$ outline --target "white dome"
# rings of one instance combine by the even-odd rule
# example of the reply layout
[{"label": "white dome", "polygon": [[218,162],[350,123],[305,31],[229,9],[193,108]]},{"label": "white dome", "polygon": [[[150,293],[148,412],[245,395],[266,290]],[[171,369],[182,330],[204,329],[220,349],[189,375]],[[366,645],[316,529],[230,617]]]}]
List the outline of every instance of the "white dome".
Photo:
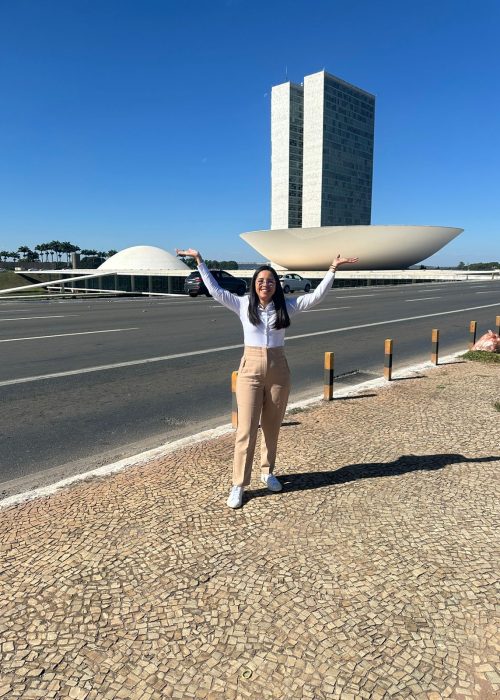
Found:
[{"label": "white dome", "polygon": [[134,246],[125,249],[112,256],[99,266],[98,270],[128,271],[132,272],[145,271],[182,270],[189,270],[188,266],[178,258],[161,248],[153,246]]}]

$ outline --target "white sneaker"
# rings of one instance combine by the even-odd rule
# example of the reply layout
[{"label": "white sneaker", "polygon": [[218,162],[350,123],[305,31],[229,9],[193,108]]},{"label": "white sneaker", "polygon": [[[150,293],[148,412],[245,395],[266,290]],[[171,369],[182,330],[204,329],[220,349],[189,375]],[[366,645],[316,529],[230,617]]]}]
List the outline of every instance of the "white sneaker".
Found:
[{"label": "white sneaker", "polygon": [[241,507],[242,503],[244,488],[241,486],[233,486],[230,491],[230,493],[227,501],[227,505],[231,508],[235,509]]},{"label": "white sneaker", "polygon": [[266,485],[269,490],[274,492],[278,492],[282,490],[282,485],[278,479],[272,474],[261,474],[261,481]]}]

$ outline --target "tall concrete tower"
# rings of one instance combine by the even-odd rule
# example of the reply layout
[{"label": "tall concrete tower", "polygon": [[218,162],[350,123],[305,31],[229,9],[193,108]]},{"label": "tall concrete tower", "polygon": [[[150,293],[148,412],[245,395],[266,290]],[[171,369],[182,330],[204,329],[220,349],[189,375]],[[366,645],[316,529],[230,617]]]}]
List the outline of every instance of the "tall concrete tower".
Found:
[{"label": "tall concrete tower", "polygon": [[303,148],[303,87],[292,83],[288,82],[272,88],[271,113],[271,140],[272,184],[271,229],[302,227],[302,170]]},{"label": "tall concrete tower", "polygon": [[323,71],[305,77],[303,87],[289,82],[273,87],[271,113],[272,169],[272,202],[271,229],[282,228],[367,224],[371,223],[375,96]]}]

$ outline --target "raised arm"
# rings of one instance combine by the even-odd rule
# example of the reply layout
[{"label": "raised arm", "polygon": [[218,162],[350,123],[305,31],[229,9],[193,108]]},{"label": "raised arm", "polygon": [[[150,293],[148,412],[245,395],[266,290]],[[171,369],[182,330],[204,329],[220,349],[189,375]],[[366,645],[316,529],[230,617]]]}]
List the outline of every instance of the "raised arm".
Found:
[{"label": "raised arm", "polygon": [[241,305],[241,301],[239,297],[233,294],[227,290],[220,287],[215,279],[208,269],[199,251],[190,248],[185,250],[176,249],[177,255],[184,256],[193,257],[196,261],[199,271],[207,289],[214,299],[229,309],[239,314]]},{"label": "raised arm", "polygon": [[332,284],[335,274],[334,270],[329,269],[323,280],[320,283],[312,293],[305,294],[293,299],[287,299],[286,302],[289,315],[306,310],[321,302],[325,297]]},{"label": "raised arm", "polygon": [[312,293],[303,295],[295,299],[287,300],[287,308],[290,315],[302,311],[306,310],[321,302],[325,297],[333,282],[336,270],[341,265],[348,264],[352,264],[358,261],[358,258],[342,258],[339,253],[332,263],[327,273],[322,281]]}]

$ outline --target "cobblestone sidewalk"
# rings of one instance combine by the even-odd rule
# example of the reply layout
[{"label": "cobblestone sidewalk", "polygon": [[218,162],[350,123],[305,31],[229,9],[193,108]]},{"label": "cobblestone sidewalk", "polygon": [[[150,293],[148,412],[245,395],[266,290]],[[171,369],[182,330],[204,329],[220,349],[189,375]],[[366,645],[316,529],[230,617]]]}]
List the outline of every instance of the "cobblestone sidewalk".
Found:
[{"label": "cobblestone sidewalk", "polygon": [[499,367],[457,362],[363,395],[288,415],[280,438],[279,469],[285,488],[281,494],[269,494],[255,478],[240,511],[226,508],[232,450],[232,436],[188,447],[154,464],[135,467],[111,477],[84,482],[51,496],[0,511],[0,698],[97,700],[166,698],[220,700],[404,698],[435,700],[443,698],[492,700],[500,694],[499,644],[494,607],[498,600],[498,469],[500,465],[500,414],[492,404],[500,399]]}]

